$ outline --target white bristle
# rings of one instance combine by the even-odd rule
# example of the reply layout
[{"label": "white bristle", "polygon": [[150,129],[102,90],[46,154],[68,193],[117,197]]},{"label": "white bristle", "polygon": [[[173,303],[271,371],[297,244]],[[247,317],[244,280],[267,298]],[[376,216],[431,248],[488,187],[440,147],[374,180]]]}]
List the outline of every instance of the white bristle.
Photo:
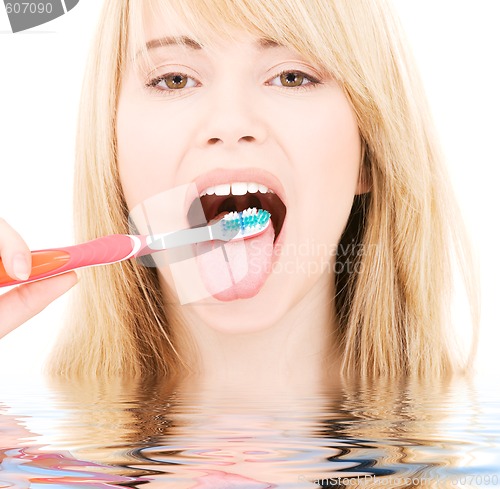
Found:
[{"label": "white bristle", "polygon": [[240,214],[242,219],[243,218],[244,218],[256,216],[261,212],[263,212],[262,209],[258,209],[254,207],[252,208],[248,208],[240,212],[236,211],[232,211],[227,213],[223,218],[224,220],[229,221],[236,220],[240,219]]}]

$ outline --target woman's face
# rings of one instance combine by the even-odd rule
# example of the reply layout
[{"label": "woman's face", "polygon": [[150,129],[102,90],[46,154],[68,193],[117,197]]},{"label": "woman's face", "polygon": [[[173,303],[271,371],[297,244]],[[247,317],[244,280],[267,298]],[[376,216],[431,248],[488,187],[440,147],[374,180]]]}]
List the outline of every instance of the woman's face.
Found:
[{"label": "woman's face", "polygon": [[170,41],[187,35],[175,23],[149,17],[146,30],[147,40],[170,38],[162,43],[151,43],[150,53],[155,70],[134,70],[130,64],[124,74],[120,93],[117,120],[117,136],[120,179],[129,209],[160,192],[194,182],[200,196],[210,187],[217,187],[201,198],[207,221],[228,211],[254,207],[267,208],[273,216],[272,227],[259,237],[224,245],[224,259],[210,257],[205,244],[199,247],[199,274],[211,296],[209,300],[185,305],[212,327],[222,331],[249,331],[262,329],[277,322],[298,302],[334,282],[334,251],[347,221],[355,193],[360,192],[358,177],[361,152],[360,139],[354,114],[339,84],[316,66],[290,48],[267,43],[242,32],[237,41],[221,40],[212,51],[186,40],[182,46]]}]

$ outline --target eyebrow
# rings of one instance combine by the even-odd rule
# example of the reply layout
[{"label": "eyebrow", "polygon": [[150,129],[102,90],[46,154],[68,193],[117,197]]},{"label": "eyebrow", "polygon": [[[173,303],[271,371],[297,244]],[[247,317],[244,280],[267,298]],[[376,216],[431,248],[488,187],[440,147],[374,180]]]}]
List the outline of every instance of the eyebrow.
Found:
[{"label": "eyebrow", "polygon": [[[194,50],[202,50],[203,46],[191,38],[186,36],[167,36],[151,40],[146,43],[146,50],[148,51],[157,48],[165,47],[174,45],[174,46],[178,45],[187,47]],[[255,48],[260,51],[264,49],[283,47],[282,45],[270,39],[264,38],[260,38],[255,43]]]}]

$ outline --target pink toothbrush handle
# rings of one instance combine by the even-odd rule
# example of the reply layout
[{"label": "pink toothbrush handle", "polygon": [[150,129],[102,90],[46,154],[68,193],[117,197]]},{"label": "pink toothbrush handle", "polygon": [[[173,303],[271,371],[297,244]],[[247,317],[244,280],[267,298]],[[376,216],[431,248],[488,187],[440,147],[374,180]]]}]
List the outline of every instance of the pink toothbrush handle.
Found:
[{"label": "pink toothbrush handle", "polygon": [[90,241],[82,244],[60,248],[35,251],[31,252],[32,258],[32,271],[30,277],[24,281],[13,279],[7,274],[0,258],[0,287],[9,286],[33,281],[57,275],[72,270],[88,266],[108,264],[125,260],[136,256],[138,252],[146,246],[145,237],[115,234]]}]

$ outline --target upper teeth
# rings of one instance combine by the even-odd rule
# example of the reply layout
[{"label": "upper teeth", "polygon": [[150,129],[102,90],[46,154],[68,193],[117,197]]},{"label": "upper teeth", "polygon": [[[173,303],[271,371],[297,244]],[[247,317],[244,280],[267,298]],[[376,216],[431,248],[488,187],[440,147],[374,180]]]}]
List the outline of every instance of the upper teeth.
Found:
[{"label": "upper teeth", "polygon": [[233,195],[243,195],[247,193],[255,193],[258,191],[262,193],[268,193],[266,192],[275,193],[270,188],[269,190],[267,186],[253,182],[233,182],[235,183],[230,183],[209,187],[205,189],[200,193],[200,197],[204,195],[212,195],[214,194],[219,196],[232,194]]}]

